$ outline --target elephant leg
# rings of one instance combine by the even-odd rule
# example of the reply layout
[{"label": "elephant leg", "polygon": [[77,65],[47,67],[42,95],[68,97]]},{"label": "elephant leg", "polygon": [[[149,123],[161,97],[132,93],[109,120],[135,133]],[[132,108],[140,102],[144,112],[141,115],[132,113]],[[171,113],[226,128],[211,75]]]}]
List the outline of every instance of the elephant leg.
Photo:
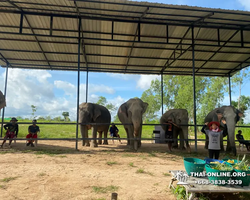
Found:
[{"label": "elephant leg", "polygon": [[127,145],[130,145],[129,135],[129,131],[127,127],[124,127],[127,135]]},{"label": "elephant leg", "polygon": [[90,146],[93,148],[94,147],[98,147],[97,140],[96,142],[97,134],[97,127],[93,126],[92,129],[92,136],[93,140],[92,138]]},{"label": "elephant leg", "polygon": [[142,127],[140,130],[138,144],[138,148],[142,147],[141,146],[141,139],[142,131]]},{"label": "elephant leg", "polygon": [[101,146],[102,142],[102,131],[98,131],[99,137],[98,136],[99,140],[98,138],[98,144],[100,144]]},{"label": "elephant leg", "polygon": [[88,138],[88,130],[87,126],[80,125],[80,129],[82,138],[82,146],[90,146],[90,144]]},{"label": "elephant leg", "polygon": [[180,136],[180,148],[181,150],[185,150],[184,143],[184,137],[183,132],[184,131],[180,130],[178,135]]},{"label": "elephant leg", "polygon": [[108,140],[107,139],[108,135],[108,131],[104,131],[104,142],[103,143],[104,145],[108,145]]},{"label": "elephant leg", "polygon": [[227,139],[227,145],[226,150],[227,152],[231,152],[233,149],[231,147],[230,142],[228,136]]},{"label": "elephant leg", "polygon": [[206,136],[205,147],[203,148],[208,149],[209,141],[209,139],[207,135]]},{"label": "elephant leg", "polygon": [[173,149],[177,149],[178,147],[178,139],[177,141],[178,137],[178,134],[176,130],[174,130],[173,135],[174,142],[172,146]]}]

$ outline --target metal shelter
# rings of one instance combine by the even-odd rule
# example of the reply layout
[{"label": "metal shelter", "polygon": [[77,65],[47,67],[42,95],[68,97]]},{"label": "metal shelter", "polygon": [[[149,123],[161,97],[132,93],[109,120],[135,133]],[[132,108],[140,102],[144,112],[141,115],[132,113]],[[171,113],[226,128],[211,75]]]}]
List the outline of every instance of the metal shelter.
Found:
[{"label": "metal shelter", "polygon": [[[38,69],[51,70],[70,70],[78,72],[77,108],[78,113],[79,96],[80,71],[86,71],[88,86],[88,72],[102,72],[136,74],[147,74],[170,75],[193,75],[194,95],[194,111],[196,110],[195,97],[195,76],[213,76],[228,77],[230,82],[230,77],[250,64],[250,12],[183,6],[121,0],[19,0],[0,0],[0,65],[6,68],[5,96],[6,94],[8,68]],[[194,112],[195,124],[195,138],[196,136],[196,112]],[[78,125],[75,132],[78,136]]]}]

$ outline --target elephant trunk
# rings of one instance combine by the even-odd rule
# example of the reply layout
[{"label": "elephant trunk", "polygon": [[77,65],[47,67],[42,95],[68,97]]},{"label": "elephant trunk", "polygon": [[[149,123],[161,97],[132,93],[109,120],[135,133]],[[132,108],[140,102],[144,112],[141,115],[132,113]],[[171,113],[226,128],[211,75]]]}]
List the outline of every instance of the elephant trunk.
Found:
[{"label": "elephant trunk", "polygon": [[227,144],[231,146],[227,146],[227,150],[233,150],[231,151],[235,154],[233,155],[236,155],[235,138],[235,121],[231,120],[228,120],[226,121],[227,123],[228,139],[229,143]]},{"label": "elephant trunk", "polygon": [[134,149],[137,151],[140,146],[141,142],[141,138],[142,122],[142,116],[141,116],[135,115],[137,116],[132,117],[133,128],[134,132],[133,130],[134,142]]}]

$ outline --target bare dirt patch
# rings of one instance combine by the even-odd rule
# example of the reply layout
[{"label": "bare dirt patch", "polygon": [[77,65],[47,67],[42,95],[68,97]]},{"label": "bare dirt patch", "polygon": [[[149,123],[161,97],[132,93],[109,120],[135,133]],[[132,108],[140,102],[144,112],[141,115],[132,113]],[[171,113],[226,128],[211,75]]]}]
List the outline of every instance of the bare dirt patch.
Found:
[{"label": "bare dirt patch", "polygon": [[154,144],[143,141],[142,146],[137,153],[129,150],[125,144],[109,144],[108,146],[102,145],[97,148],[82,147],[79,141],[79,150],[75,151],[75,142],[69,141],[39,141],[38,148],[26,147],[23,141],[17,141],[17,144],[13,144],[12,150],[6,147],[0,150],[0,166],[1,170],[0,177],[0,199],[13,200],[11,199],[62,200],[66,199],[89,200],[98,200],[111,199],[111,192],[118,192],[118,200],[171,200],[176,198],[168,187],[171,177],[168,172],[171,170],[184,170],[183,156],[200,156],[204,158],[207,152],[203,149],[203,145],[198,147],[200,154],[190,154],[175,149],[173,153],[166,153],[167,145],[161,144]]}]

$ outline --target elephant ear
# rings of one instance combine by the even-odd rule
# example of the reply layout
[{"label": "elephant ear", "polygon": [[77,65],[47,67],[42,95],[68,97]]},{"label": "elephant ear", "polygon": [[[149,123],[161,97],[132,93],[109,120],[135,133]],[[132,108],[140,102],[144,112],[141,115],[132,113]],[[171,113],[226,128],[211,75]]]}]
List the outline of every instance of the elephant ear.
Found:
[{"label": "elephant ear", "polygon": [[120,107],[119,112],[124,113],[122,114],[126,115],[127,118],[128,116],[128,110],[126,104],[127,103],[122,104]]},{"label": "elephant ear", "polygon": [[148,106],[148,103],[144,102],[143,103],[143,109],[142,113],[145,113]]},{"label": "elephant ear", "polygon": [[101,115],[101,111],[98,107],[94,106],[93,111],[93,121],[97,121],[95,120]]}]

